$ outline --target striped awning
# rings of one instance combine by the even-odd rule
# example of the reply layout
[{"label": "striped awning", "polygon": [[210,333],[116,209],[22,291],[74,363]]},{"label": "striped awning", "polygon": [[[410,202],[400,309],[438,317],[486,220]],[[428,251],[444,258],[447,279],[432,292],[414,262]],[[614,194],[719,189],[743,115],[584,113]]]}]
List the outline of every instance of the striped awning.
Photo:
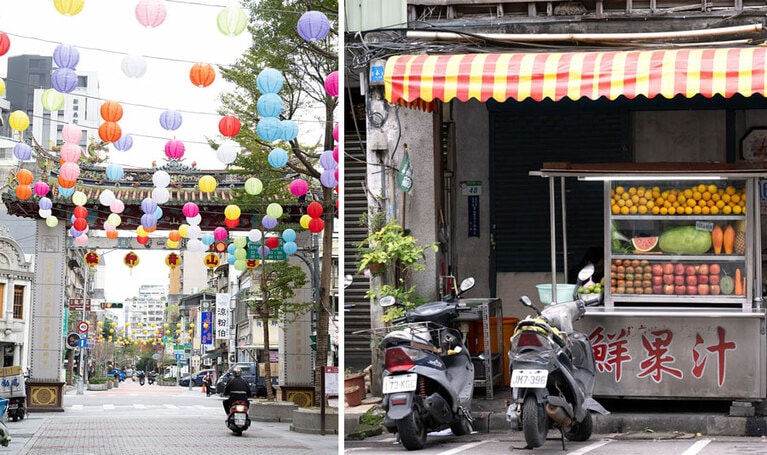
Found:
[{"label": "striped awning", "polygon": [[521,101],[530,98],[537,101],[587,98],[593,100],[602,97],[612,100],[622,96],[632,99],[638,96],[671,98],[679,94],[689,98],[699,94],[706,97],[763,94],[767,85],[765,70],[767,47],[756,47],[590,52],[466,54],[452,55],[406,55],[391,57],[386,62],[384,78],[386,99],[390,102],[412,102],[419,99],[428,102],[438,99],[443,101],[476,99],[483,102],[492,99],[503,101],[510,99]]}]

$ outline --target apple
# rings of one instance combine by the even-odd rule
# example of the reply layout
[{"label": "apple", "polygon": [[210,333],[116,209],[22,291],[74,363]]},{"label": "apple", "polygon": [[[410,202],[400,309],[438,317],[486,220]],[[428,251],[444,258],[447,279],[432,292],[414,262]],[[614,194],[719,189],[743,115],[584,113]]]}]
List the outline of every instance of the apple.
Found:
[{"label": "apple", "polygon": [[672,274],[664,274],[662,278],[663,278],[663,284],[673,284],[675,279],[675,276]]},{"label": "apple", "polygon": [[642,274],[642,279],[645,280],[651,280],[652,276],[653,277],[652,273],[648,272],[646,272]]},{"label": "apple", "polygon": [[655,276],[659,276],[663,274],[663,266],[660,264],[653,264],[651,268],[651,274]]},{"label": "apple", "polygon": [[674,265],[674,273],[677,275],[684,275],[685,273],[685,268],[684,264],[679,263]]},{"label": "apple", "polygon": [[698,294],[701,295],[708,295],[710,290],[710,288],[708,284],[698,284],[697,289]]},{"label": "apple", "polygon": [[683,295],[686,293],[686,289],[685,285],[676,285],[674,289],[676,295]]},{"label": "apple", "polygon": [[710,287],[710,294],[713,295],[720,295],[721,292],[720,287],[718,284],[711,284]]},{"label": "apple", "polygon": [[708,264],[701,264],[698,268],[698,274],[703,275],[707,275],[710,273]]},{"label": "apple", "polygon": [[673,284],[664,284],[663,289],[663,294],[668,295],[673,295],[675,292],[675,288]]},{"label": "apple", "polygon": [[659,285],[653,285],[651,289],[652,292],[650,293],[655,294],[662,294],[663,292],[663,285],[657,284]]},{"label": "apple", "polygon": [[686,294],[689,295],[696,295],[697,293],[697,285],[688,285],[686,289]]},{"label": "apple", "polygon": [[678,286],[686,284],[685,283],[685,276],[683,275],[675,275],[675,277],[674,284]]},{"label": "apple", "polygon": [[721,269],[719,264],[714,263],[709,265],[709,273],[713,275],[717,275],[720,274]]},{"label": "apple", "polygon": [[664,277],[663,276],[659,276],[655,275],[657,276],[653,276],[651,280],[653,286],[660,285],[662,285]]},{"label": "apple", "polygon": [[699,274],[697,277],[698,284],[707,284],[709,281],[709,275],[703,274]]},{"label": "apple", "polygon": [[626,281],[633,281],[634,279],[634,274],[632,273],[625,273],[625,277]]},{"label": "apple", "polygon": [[687,275],[685,281],[687,285],[696,285],[698,284],[698,280],[696,275]]},{"label": "apple", "polygon": [[663,274],[673,274],[674,272],[674,264],[670,263],[664,263],[662,266]]},{"label": "apple", "polygon": [[720,275],[716,274],[718,275],[709,275],[709,283],[712,285],[717,285],[719,284],[721,279]]},{"label": "apple", "polygon": [[685,274],[689,276],[692,275],[696,275],[697,273],[697,272],[695,267],[691,265],[687,265],[685,268]]}]

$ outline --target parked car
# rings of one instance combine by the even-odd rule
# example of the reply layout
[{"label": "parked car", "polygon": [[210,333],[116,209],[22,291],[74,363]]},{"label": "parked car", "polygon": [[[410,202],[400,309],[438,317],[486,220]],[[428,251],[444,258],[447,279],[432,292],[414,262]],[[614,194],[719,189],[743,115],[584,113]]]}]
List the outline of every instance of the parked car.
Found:
[{"label": "parked car", "polygon": [[[257,396],[257,391],[258,375],[250,374],[250,370],[243,369],[242,376],[250,385],[254,396]],[[223,394],[225,386],[228,381],[232,376],[231,371],[222,375],[216,382],[216,387],[215,391],[218,395]],[[264,394],[265,397],[265,391]]]},{"label": "parked car", "polygon": [[[206,374],[209,372],[215,376],[215,370],[211,369],[204,369],[206,370],[201,370],[196,373],[192,375],[193,386],[202,386],[203,380]],[[189,374],[179,380],[179,386],[189,386],[190,378]]]},{"label": "parked car", "polygon": [[118,368],[113,368],[108,371],[107,376],[114,377],[115,373],[116,372],[117,372],[119,381],[121,381],[121,382],[125,380],[127,376],[125,372]]},{"label": "parked car", "polygon": [[[266,382],[266,378],[262,376],[257,378],[256,385],[256,390],[254,395],[257,397],[267,397]],[[279,385],[279,378],[272,375],[271,380],[273,391],[274,392],[276,387]]]}]

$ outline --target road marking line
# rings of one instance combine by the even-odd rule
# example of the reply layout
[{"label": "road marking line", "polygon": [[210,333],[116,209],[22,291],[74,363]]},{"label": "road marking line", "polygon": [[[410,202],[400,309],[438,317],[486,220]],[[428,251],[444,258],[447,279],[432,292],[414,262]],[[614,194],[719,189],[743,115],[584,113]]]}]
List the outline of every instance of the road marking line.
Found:
[{"label": "road marking line", "polygon": [[146,409],[146,405],[145,404],[137,403],[133,405],[134,408],[141,409]]},{"label": "road marking line", "polygon": [[178,406],[171,404],[165,404],[163,405],[165,408],[172,409],[178,409]]},{"label": "road marking line", "polygon": [[81,404],[75,404],[77,405],[72,405],[71,408],[73,410],[83,410],[84,408],[85,407]]},{"label": "road marking line", "polygon": [[102,406],[104,410],[113,410],[115,409],[115,405],[111,404],[104,404]]},{"label": "road marking line", "polygon": [[569,455],[582,455],[597,449],[611,442],[611,440],[603,440],[577,450],[573,452],[569,452]]},{"label": "road marking line", "polygon": [[712,441],[709,439],[701,439],[695,443],[682,453],[682,455],[694,455],[699,453]]},{"label": "road marking line", "polygon": [[472,443],[466,444],[450,450],[444,452],[440,452],[440,455],[453,455],[473,448],[477,446],[485,443],[490,441],[478,441]]}]

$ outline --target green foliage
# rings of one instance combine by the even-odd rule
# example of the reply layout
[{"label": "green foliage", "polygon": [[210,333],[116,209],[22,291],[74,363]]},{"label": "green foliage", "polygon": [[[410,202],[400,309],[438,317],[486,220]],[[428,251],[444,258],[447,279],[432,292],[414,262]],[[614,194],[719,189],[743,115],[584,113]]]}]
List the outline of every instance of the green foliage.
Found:
[{"label": "green foliage", "polygon": [[[398,266],[405,273],[412,271],[417,272],[425,269],[425,251],[430,249],[435,252],[438,250],[437,244],[419,245],[416,238],[404,232],[402,228],[394,219],[380,229],[371,233],[368,237],[359,244],[360,259],[358,271],[361,272],[375,264],[380,264],[385,267]],[[376,272],[370,271],[375,274],[383,272]]]},{"label": "green foliage", "polygon": [[378,425],[383,422],[383,417],[380,412],[377,412],[375,408],[371,406],[359,419],[359,423],[363,425],[374,426]]},{"label": "green foliage", "polygon": [[306,286],[307,278],[301,267],[293,265],[285,261],[277,261],[265,264],[261,269],[261,274],[258,286],[259,295],[254,301],[247,304],[265,319],[275,317],[279,315],[291,322],[313,308],[313,302],[293,302],[292,300],[295,296],[295,290]]},{"label": "green foliage", "polygon": [[88,378],[88,382],[91,384],[104,384],[108,381],[114,378],[112,378],[105,376],[92,376]]},{"label": "green foliage", "polygon": [[400,280],[400,286],[395,286],[384,284],[378,286],[370,290],[366,294],[367,298],[378,300],[382,297],[389,295],[394,297],[396,301],[404,304],[404,307],[399,305],[390,307],[386,309],[382,318],[382,322],[388,322],[403,316],[407,310],[412,309],[426,302],[426,299],[419,295],[415,290],[415,286],[406,288],[402,280]]}]

